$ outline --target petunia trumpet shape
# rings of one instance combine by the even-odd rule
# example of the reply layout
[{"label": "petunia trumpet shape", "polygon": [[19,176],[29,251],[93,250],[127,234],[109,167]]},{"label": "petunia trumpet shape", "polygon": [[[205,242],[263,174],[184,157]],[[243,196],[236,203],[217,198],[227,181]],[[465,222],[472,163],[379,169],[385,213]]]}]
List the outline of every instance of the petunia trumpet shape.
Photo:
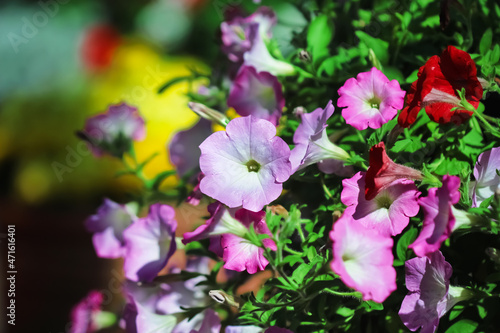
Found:
[{"label": "petunia trumpet shape", "polygon": [[[338,173],[342,171],[343,167],[343,162],[350,158],[349,154],[343,149],[331,142],[328,137],[326,130],[327,125],[326,121],[333,115],[334,109],[332,102],[330,101],[324,109],[319,108],[310,113],[305,113],[301,115],[302,121],[294,134],[293,140],[296,146],[292,151],[290,159],[292,163],[292,170],[294,172],[312,164],[319,163],[320,170],[327,173]],[[329,163],[324,164],[322,162],[333,161],[334,165]]]},{"label": "petunia trumpet shape", "polygon": [[[211,238],[210,250],[222,257],[225,263],[223,267],[230,270],[241,271],[247,270],[251,275],[264,269],[268,263],[267,259],[263,255],[263,249],[251,243],[245,238],[248,233],[248,229],[252,223],[255,231],[259,234],[267,234],[271,236],[270,232],[265,221],[265,211],[254,212],[243,209],[236,210],[232,209],[228,209],[220,203],[214,203],[207,207],[212,216],[202,225],[192,232],[188,232],[184,234],[183,244],[186,244],[190,242],[207,238]],[[263,242],[265,246],[274,251],[276,250],[276,245],[272,239],[264,239]]]},{"label": "petunia trumpet shape", "polygon": [[178,173],[181,177],[190,171],[199,169],[199,158],[200,156],[199,145],[212,133],[211,128],[211,122],[205,119],[200,119],[192,128],[176,133],[169,144],[168,149],[170,160],[175,167]]},{"label": "petunia trumpet shape", "polygon": [[288,179],[291,173],[290,150],[287,144],[280,138],[276,136],[276,127],[268,121],[250,116],[233,119],[228,125],[225,131],[221,131],[211,134],[200,146],[201,152],[200,167],[205,176],[200,183],[200,189],[202,193],[215,199],[232,208],[241,206],[246,209],[256,212],[280,196],[283,187],[282,183]]},{"label": "petunia trumpet shape", "polygon": [[409,292],[404,299],[400,307],[399,315],[406,327],[412,331],[422,328],[420,333],[430,333],[435,332],[438,326],[440,318],[458,302],[469,298],[473,295],[471,291],[467,289],[450,285],[449,281],[452,274],[452,268],[439,250],[430,254],[426,257],[419,257],[408,260],[405,264],[406,278],[406,286]]},{"label": "petunia trumpet shape", "polygon": [[424,211],[424,218],[422,230],[417,238],[413,243],[408,246],[413,250],[417,256],[422,257],[438,250],[443,242],[448,239],[454,229],[456,220],[452,210],[454,205],[460,200],[460,194],[459,190],[460,184],[460,177],[445,175],[442,181],[442,187],[429,189],[427,197],[420,198],[419,203]]},{"label": "petunia trumpet shape", "polygon": [[414,216],[419,212],[418,196],[420,195],[413,181],[406,179],[399,179],[393,182],[387,187],[376,195],[374,199],[370,200],[366,200],[364,195],[365,181],[365,172],[359,172],[351,178],[342,180],[343,188],[341,195],[341,199],[344,204],[348,206],[344,214],[350,214],[356,223],[360,223],[365,227],[383,235],[394,236],[402,232],[409,222],[409,218]]},{"label": "petunia trumpet shape", "polygon": [[282,86],[276,77],[267,72],[257,72],[255,68],[247,66],[242,66],[232,84],[227,103],[227,105],[234,108],[239,115],[243,116],[247,116],[251,115],[257,118],[267,120],[276,125],[278,125],[285,102],[282,91]]},{"label": "petunia trumpet shape", "polygon": [[132,141],[142,141],[145,137],[145,124],[144,120],[139,114],[136,108],[123,103],[116,105],[110,105],[106,113],[97,115],[87,119],[84,129],[76,134],[80,137],[88,142],[92,151],[95,156],[99,157],[106,153],[119,157],[130,150],[132,145]]},{"label": "petunia trumpet shape", "polygon": [[369,127],[375,129],[379,128],[384,124],[391,120],[396,116],[399,109],[403,108],[405,92],[401,89],[397,80],[389,81],[387,77],[379,70],[374,67],[368,72],[363,72],[358,74],[356,78],[350,78],[345,83],[338,91],[340,96],[337,102],[338,107],[347,107],[342,111],[342,115],[348,124],[359,130],[363,130]]},{"label": "petunia trumpet shape", "polygon": [[[221,238],[221,245],[223,252],[224,268],[240,272],[246,270],[249,274],[253,274],[257,272],[265,269],[269,262],[263,255],[264,249],[258,247],[242,237],[232,234],[224,234]],[[272,236],[265,221],[265,212],[263,211],[256,213],[247,210],[241,209],[235,213],[235,217],[248,229],[252,223],[257,234],[265,234]],[[278,248],[272,239],[267,238],[262,241],[264,246],[274,251]]]},{"label": "petunia trumpet shape", "polygon": [[137,218],[130,206],[119,204],[109,199],[105,198],[103,203],[98,209],[96,214],[89,217],[85,222],[85,226],[88,231],[93,233],[92,241],[98,257],[103,258],[119,258],[124,256],[125,252],[125,241],[123,237],[124,230],[132,224]]},{"label": "petunia trumpet shape", "polygon": [[125,240],[126,248],[126,252],[124,260],[124,266],[125,276],[132,281],[138,281],[151,282],[163,268],[176,249],[175,236],[175,231],[177,227],[177,223],[175,219],[175,212],[173,208],[167,205],[155,204],[150,207],[148,216],[137,221],[124,231],[123,235]]},{"label": "petunia trumpet shape", "polygon": [[372,147],[370,150],[369,161],[369,167],[366,174],[365,183],[365,196],[367,200],[372,200],[381,191],[389,186],[394,181],[402,178],[416,180],[422,180],[424,175],[419,171],[393,162],[388,156],[385,150],[385,146],[384,142],[380,142]]},{"label": "petunia trumpet shape", "polygon": [[260,7],[251,15],[247,17],[236,16],[229,20],[221,23],[221,29],[222,49],[224,53],[226,53],[229,59],[234,62],[241,62],[243,59],[243,54],[251,49],[253,45],[255,36],[258,34],[264,39],[269,39],[272,35],[271,30],[274,25],[276,25],[277,19],[275,13],[268,7]]},{"label": "petunia trumpet shape", "polygon": [[474,175],[475,181],[471,183],[473,207],[479,207],[482,202],[496,193],[500,188],[500,178],[496,170],[500,170],[500,147],[496,147],[479,155],[477,162],[474,169]]},{"label": "petunia trumpet shape", "polygon": [[418,114],[423,106],[431,120],[440,123],[448,123],[452,122],[459,125],[470,118],[473,112],[463,109],[460,104],[460,100],[457,90],[465,89],[465,98],[476,110],[483,95],[483,89],[477,77],[477,72],[475,64],[468,53],[457,49],[452,46],[448,46],[441,54],[441,56],[434,55],[419,69],[418,78],[411,86],[406,97],[406,106],[401,112],[398,119],[399,126],[408,127],[415,122]]},{"label": "petunia trumpet shape", "polygon": [[331,263],[331,267],[334,272],[339,275],[342,281],[348,286],[362,293],[364,300],[371,300],[381,303],[396,289],[396,272],[392,265],[394,259],[392,252],[393,241],[391,237],[376,233],[353,220],[350,214],[345,212],[334,224],[333,229],[330,233],[330,238],[333,242],[333,259]]}]

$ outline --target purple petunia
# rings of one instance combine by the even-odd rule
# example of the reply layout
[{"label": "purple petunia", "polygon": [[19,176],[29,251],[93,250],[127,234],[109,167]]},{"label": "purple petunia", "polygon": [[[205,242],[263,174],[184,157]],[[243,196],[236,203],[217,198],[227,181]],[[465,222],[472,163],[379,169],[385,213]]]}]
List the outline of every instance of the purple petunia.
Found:
[{"label": "purple petunia", "polygon": [[371,300],[381,303],[396,289],[396,271],[392,265],[393,261],[393,256],[392,251],[393,241],[391,237],[379,234],[366,228],[361,224],[355,222],[349,212],[344,212],[340,219],[334,223],[333,229],[330,233],[330,238],[333,243],[333,259],[331,263],[331,267],[334,272],[339,275],[342,281],[348,286],[362,293],[364,300]]},{"label": "purple petunia", "polygon": [[471,183],[471,188],[473,204],[473,207],[479,207],[482,202],[494,195],[496,191],[500,190],[500,177],[497,172],[500,168],[500,147],[497,147],[480,154],[474,169],[474,175],[475,181]]},{"label": "purple petunia", "polygon": [[309,165],[317,163],[320,170],[326,173],[336,173],[344,176],[352,173],[352,168],[348,167],[344,168],[342,163],[350,157],[348,153],[344,150],[330,141],[326,132],[327,120],[333,115],[334,109],[331,100],[324,109],[319,108],[310,113],[305,113],[301,116],[302,122],[297,129],[294,134],[293,140],[296,146],[292,151],[290,159],[292,163],[292,168],[293,172],[302,169]]},{"label": "purple petunia", "polygon": [[72,308],[71,315],[72,323],[70,331],[72,333],[90,333],[98,331],[101,327],[101,326],[98,322],[97,318],[101,312],[101,308],[104,298],[102,293],[94,290],[89,292],[87,296],[83,299],[76,305]]},{"label": "purple petunia", "polygon": [[106,113],[97,115],[87,119],[83,131],[79,132],[79,136],[89,143],[91,149],[95,156],[99,157],[105,153],[108,153],[114,156],[120,157],[125,153],[129,151],[132,145],[132,141],[142,141],[146,136],[144,119],[139,114],[136,108],[123,103],[116,105],[110,105]]},{"label": "purple petunia", "polygon": [[350,214],[354,220],[367,228],[371,229],[383,235],[394,236],[402,232],[409,222],[409,218],[415,216],[419,210],[418,197],[420,193],[417,189],[413,181],[405,179],[398,179],[377,194],[373,200],[365,200],[365,172],[359,172],[351,178],[342,180],[343,188],[341,195],[341,199],[344,204],[348,206],[345,214]]},{"label": "purple petunia", "polygon": [[202,193],[215,199],[232,208],[241,206],[246,209],[256,212],[280,196],[283,187],[282,183],[288,179],[291,173],[290,150],[287,144],[280,138],[276,136],[276,127],[268,121],[250,116],[233,119],[228,125],[225,131],[221,131],[211,134],[200,146],[201,152],[200,167],[205,176],[200,183],[200,189]]},{"label": "purple petunia", "polygon": [[243,66],[238,73],[232,85],[227,102],[227,105],[234,108],[239,115],[243,116],[247,116],[251,115],[257,118],[267,120],[276,125],[278,125],[285,102],[282,91],[282,87],[276,77],[267,72],[257,72],[254,67]]},{"label": "purple petunia", "polygon": [[358,74],[356,78],[350,78],[345,83],[338,91],[340,96],[337,103],[338,107],[347,107],[342,111],[342,115],[345,119],[347,123],[359,130],[363,130],[369,127],[375,129],[379,128],[396,116],[399,109],[403,108],[404,102],[405,91],[401,90],[397,80],[389,81],[385,75],[379,70],[374,67],[368,72],[363,72]]},{"label": "purple petunia", "polygon": [[408,329],[415,331],[421,327],[421,333],[430,333],[435,332],[439,323],[439,319],[458,302],[472,297],[472,292],[464,288],[451,286],[449,282],[452,272],[452,268],[439,250],[430,254],[426,257],[417,257],[409,260],[405,263],[406,279],[406,286],[409,291],[402,303],[399,313],[400,318]]},{"label": "purple petunia", "polygon": [[460,194],[459,190],[460,184],[460,177],[445,175],[442,181],[442,187],[429,189],[427,197],[420,198],[419,203],[424,211],[424,218],[422,230],[417,238],[413,243],[408,246],[413,250],[417,256],[422,257],[438,250],[444,240],[448,239],[455,227],[456,220],[453,211],[453,205],[457,203],[460,199]]},{"label": "purple petunia", "polygon": [[138,218],[129,206],[119,204],[109,199],[105,198],[103,203],[98,209],[96,214],[91,216],[85,221],[85,225],[88,231],[93,233],[92,239],[97,256],[101,258],[119,258],[124,256],[125,252],[125,242],[123,236],[124,230],[132,224]]},{"label": "purple petunia", "polygon": [[237,16],[227,21],[221,23],[221,29],[222,49],[224,53],[226,53],[229,59],[234,62],[241,62],[243,59],[243,54],[251,49],[253,45],[255,35],[260,35],[265,39],[271,38],[271,29],[276,23],[277,19],[275,13],[268,7],[260,7],[251,15],[245,18],[240,16]]},{"label": "purple petunia", "polygon": [[212,133],[211,128],[211,122],[205,119],[200,119],[192,128],[176,133],[169,144],[168,149],[170,160],[175,167],[178,173],[181,177],[190,171],[198,169],[200,153],[198,146]]},{"label": "purple petunia", "polygon": [[173,208],[167,205],[155,204],[150,207],[148,216],[138,220],[125,230],[123,234],[126,246],[126,252],[124,260],[124,264],[125,276],[132,281],[143,281],[148,282],[152,281],[163,268],[176,249],[175,236],[175,231],[177,227],[177,223],[175,219],[175,212]]}]

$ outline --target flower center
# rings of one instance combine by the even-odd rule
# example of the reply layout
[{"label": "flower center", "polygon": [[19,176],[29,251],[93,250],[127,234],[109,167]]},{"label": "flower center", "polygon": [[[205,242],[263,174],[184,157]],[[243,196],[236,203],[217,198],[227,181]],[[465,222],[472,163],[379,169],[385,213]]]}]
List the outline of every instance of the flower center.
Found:
[{"label": "flower center", "polygon": [[382,194],[379,194],[375,199],[379,208],[382,208],[389,209],[389,208],[393,202],[394,201],[390,196]]},{"label": "flower center", "polygon": [[381,99],[375,96],[366,102],[370,105],[371,108],[379,109],[381,101]]},{"label": "flower center", "polygon": [[258,172],[261,166],[258,162],[252,159],[253,160],[248,161],[246,164],[247,167],[249,172]]}]

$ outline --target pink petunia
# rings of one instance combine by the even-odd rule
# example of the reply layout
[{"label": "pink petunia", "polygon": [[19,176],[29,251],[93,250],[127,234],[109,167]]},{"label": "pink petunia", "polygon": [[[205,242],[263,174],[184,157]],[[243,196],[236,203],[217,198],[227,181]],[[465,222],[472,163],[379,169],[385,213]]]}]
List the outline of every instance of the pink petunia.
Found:
[{"label": "pink petunia", "polygon": [[202,193],[215,199],[232,208],[241,206],[246,209],[256,212],[280,196],[283,187],[282,183],[288,179],[291,173],[290,150],[284,140],[276,136],[276,127],[268,121],[249,116],[234,119],[228,124],[225,131],[221,131],[211,134],[200,146],[201,152],[200,167],[205,176],[200,183],[200,189]]},{"label": "pink petunia", "polygon": [[331,267],[334,272],[339,275],[342,281],[348,286],[362,293],[364,300],[371,300],[381,303],[396,289],[396,272],[392,265],[393,261],[393,256],[392,251],[393,241],[391,237],[382,235],[365,228],[363,225],[354,221],[348,212],[344,212],[341,218],[335,222],[333,229],[330,233],[330,238],[333,242],[333,259],[331,263]]},{"label": "pink petunia", "polygon": [[420,257],[424,256],[439,250],[442,242],[448,239],[455,226],[456,219],[453,213],[453,205],[457,203],[460,199],[460,194],[459,190],[460,184],[460,177],[445,175],[442,181],[442,187],[438,188],[431,188],[428,192],[427,197],[419,198],[419,203],[424,211],[424,218],[422,230],[417,238],[409,247],[414,250],[415,254]]},{"label": "pink petunia", "polygon": [[399,109],[403,108],[404,102],[405,91],[401,90],[400,86],[397,80],[389,81],[387,77],[379,70],[374,67],[368,72],[363,72],[358,74],[356,78],[350,78],[345,83],[338,91],[340,96],[337,103],[338,107],[347,107],[341,112],[347,123],[359,130],[363,130],[369,127],[375,129],[379,128],[384,124],[391,120],[396,116]]},{"label": "pink petunia", "polygon": [[405,179],[399,179],[394,182],[376,195],[372,200],[366,200],[364,193],[366,172],[359,172],[351,178],[342,180],[343,188],[341,195],[341,199],[344,204],[348,206],[345,214],[350,214],[356,222],[383,235],[394,236],[400,233],[409,224],[409,218],[415,216],[419,210],[418,197],[420,193],[417,189],[413,181]]}]

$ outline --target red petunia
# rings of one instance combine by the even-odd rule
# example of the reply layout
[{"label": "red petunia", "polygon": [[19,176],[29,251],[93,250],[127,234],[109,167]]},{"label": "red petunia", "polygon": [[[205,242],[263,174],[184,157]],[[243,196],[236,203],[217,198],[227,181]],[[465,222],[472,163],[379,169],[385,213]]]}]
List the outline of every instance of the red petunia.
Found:
[{"label": "red petunia", "polygon": [[385,146],[384,142],[380,142],[372,147],[370,150],[369,161],[369,167],[366,174],[365,183],[365,200],[372,200],[381,191],[386,188],[397,179],[405,178],[415,180],[422,180],[423,176],[421,172],[412,168],[402,165],[396,163],[390,159],[385,150]]},{"label": "red petunia", "polygon": [[452,111],[452,109],[459,106],[460,101],[457,91],[465,88],[467,101],[477,109],[479,102],[483,94],[483,90],[481,85],[477,78],[477,72],[475,64],[468,53],[460,50],[452,46],[448,46],[442,53],[440,57],[436,55],[431,57],[419,70],[418,75],[419,79],[412,84],[406,96],[406,106],[401,112],[398,119],[399,126],[408,127],[414,123],[421,108],[425,107],[426,112],[431,120],[440,123],[447,123],[452,122],[459,125],[471,117],[472,112],[459,107]]}]

